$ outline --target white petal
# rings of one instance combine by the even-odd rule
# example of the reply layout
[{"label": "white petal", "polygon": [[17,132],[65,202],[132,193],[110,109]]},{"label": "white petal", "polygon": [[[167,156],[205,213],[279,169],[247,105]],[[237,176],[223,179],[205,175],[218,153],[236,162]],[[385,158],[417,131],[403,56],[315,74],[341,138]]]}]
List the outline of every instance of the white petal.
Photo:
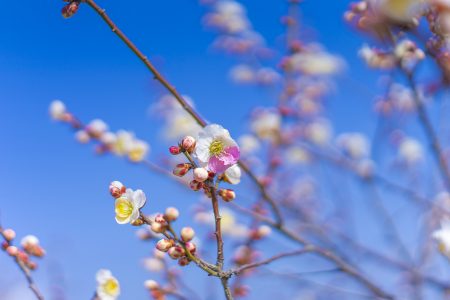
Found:
[{"label": "white petal", "polygon": [[105,269],[101,269],[97,272],[96,277],[96,279],[99,284],[101,284],[105,282],[112,277],[112,274],[110,270]]},{"label": "white petal", "polygon": [[142,190],[138,189],[133,194],[132,200],[133,206],[134,208],[139,209],[145,205],[146,201],[146,196],[144,192]]}]

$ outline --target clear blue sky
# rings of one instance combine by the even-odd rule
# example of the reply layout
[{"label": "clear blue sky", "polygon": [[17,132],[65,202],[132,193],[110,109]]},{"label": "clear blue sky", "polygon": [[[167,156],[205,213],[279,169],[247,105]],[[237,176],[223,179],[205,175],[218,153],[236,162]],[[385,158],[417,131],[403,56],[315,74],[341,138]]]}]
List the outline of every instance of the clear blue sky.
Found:
[{"label": "clear blue sky", "polygon": [[[135,239],[133,227],[116,225],[113,216],[113,202],[107,192],[108,182],[118,179],[135,188],[143,188],[149,199],[146,210],[153,213],[172,204],[185,208],[178,227],[189,222],[189,206],[197,199],[195,195],[180,200],[181,191],[167,179],[158,177],[141,167],[132,165],[114,157],[95,157],[92,147],[76,144],[69,129],[48,119],[47,108],[51,100],[60,99],[83,120],[102,118],[115,130],[121,128],[132,130],[151,143],[153,159],[163,155],[167,145],[158,135],[159,122],[148,115],[148,108],[164,91],[153,82],[146,69],[110,31],[95,13],[83,5],[73,19],[66,20],[59,14],[64,2],[45,0],[41,1],[4,1],[0,10],[0,137],[2,143],[0,159],[1,221],[3,225],[15,228],[20,237],[31,232],[40,238],[48,253],[35,277],[46,293],[53,282],[63,285],[70,300],[89,299],[95,288],[95,272],[102,267],[110,268],[122,283],[123,299],[147,299],[141,282],[152,276],[139,265],[139,261],[153,249]],[[228,71],[233,61],[209,50],[214,34],[203,29],[200,21],[205,10],[195,1],[137,1],[99,0],[100,4],[182,93],[190,95],[207,120],[225,125],[235,137],[246,130],[242,121],[254,105],[270,106],[276,100],[257,88],[235,86],[227,78]],[[340,55],[347,60],[347,70],[338,78],[335,92],[329,96],[330,115],[335,122],[336,131],[359,130],[370,134],[374,127],[371,105],[375,90],[377,74],[368,70],[355,55],[363,42],[359,35],[344,24],[341,17],[349,1],[312,0],[304,2],[302,12],[308,38],[323,43],[329,51]],[[270,45],[280,48],[283,29],[278,20],[287,11],[284,1],[275,0],[255,1],[241,1],[247,8],[255,29],[263,33]],[[22,300],[32,299],[19,272],[6,255],[0,255],[0,292],[6,287],[24,289]],[[190,282],[209,280],[193,267],[186,273],[195,275]]]}]

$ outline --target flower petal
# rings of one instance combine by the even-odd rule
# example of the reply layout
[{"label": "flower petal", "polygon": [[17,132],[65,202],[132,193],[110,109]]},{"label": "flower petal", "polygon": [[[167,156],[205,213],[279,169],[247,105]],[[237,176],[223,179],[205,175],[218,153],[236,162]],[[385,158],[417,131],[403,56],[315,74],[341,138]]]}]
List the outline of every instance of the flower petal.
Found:
[{"label": "flower petal", "polygon": [[134,208],[139,209],[143,207],[145,205],[146,201],[146,196],[144,192],[142,190],[138,189],[133,194],[132,202]]},{"label": "flower petal", "polygon": [[222,160],[215,156],[214,156],[212,157],[211,157],[208,163],[208,169],[213,172],[216,173],[221,173],[225,171],[228,167],[229,166],[226,166]]}]

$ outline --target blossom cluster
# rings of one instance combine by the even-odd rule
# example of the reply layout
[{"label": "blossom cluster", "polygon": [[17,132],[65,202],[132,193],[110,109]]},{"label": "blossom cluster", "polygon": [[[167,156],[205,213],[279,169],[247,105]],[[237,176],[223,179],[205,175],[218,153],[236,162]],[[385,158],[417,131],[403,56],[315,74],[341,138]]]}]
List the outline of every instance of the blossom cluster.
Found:
[{"label": "blossom cluster", "polygon": [[58,100],[54,100],[50,105],[49,112],[53,120],[55,120],[67,123],[75,130],[76,130],[75,137],[77,141],[83,144],[87,144],[92,140],[97,142],[96,151],[98,153],[111,153],[118,156],[125,156],[132,162],[140,162],[144,160],[149,151],[149,147],[148,143],[135,137],[133,133],[129,131],[121,130],[114,132],[110,131],[108,126],[102,119],[94,119],[85,125],[78,120],[72,113],[68,111],[64,103]]},{"label": "blossom cluster", "polygon": [[20,246],[15,246],[14,242],[16,238],[16,232],[12,229],[4,229],[0,228],[0,233],[4,240],[1,245],[3,250],[10,256],[14,258],[19,265],[27,270],[35,270],[38,266],[36,262],[31,259],[33,257],[40,258],[45,255],[45,249],[41,246],[37,237],[33,235],[28,235],[22,238],[20,242]]}]

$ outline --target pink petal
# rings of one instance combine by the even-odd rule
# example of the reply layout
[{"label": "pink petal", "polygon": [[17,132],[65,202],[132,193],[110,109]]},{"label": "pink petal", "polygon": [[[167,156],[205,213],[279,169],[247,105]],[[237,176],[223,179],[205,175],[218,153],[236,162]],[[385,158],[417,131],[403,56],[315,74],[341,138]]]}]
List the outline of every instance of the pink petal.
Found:
[{"label": "pink petal", "polygon": [[213,172],[216,173],[221,173],[225,171],[225,170],[229,167],[225,165],[223,161],[219,159],[219,157],[214,156],[210,158],[208,164],[208,169]]},{"label": "pink petal", "polygon": [[240,152],[239,147],[235,146],[231,146],[224,149],[224,151],[223,155],[224,159],[222,159],[225,163],[226,164],[234,164],[238,161],[240,156]]}]

